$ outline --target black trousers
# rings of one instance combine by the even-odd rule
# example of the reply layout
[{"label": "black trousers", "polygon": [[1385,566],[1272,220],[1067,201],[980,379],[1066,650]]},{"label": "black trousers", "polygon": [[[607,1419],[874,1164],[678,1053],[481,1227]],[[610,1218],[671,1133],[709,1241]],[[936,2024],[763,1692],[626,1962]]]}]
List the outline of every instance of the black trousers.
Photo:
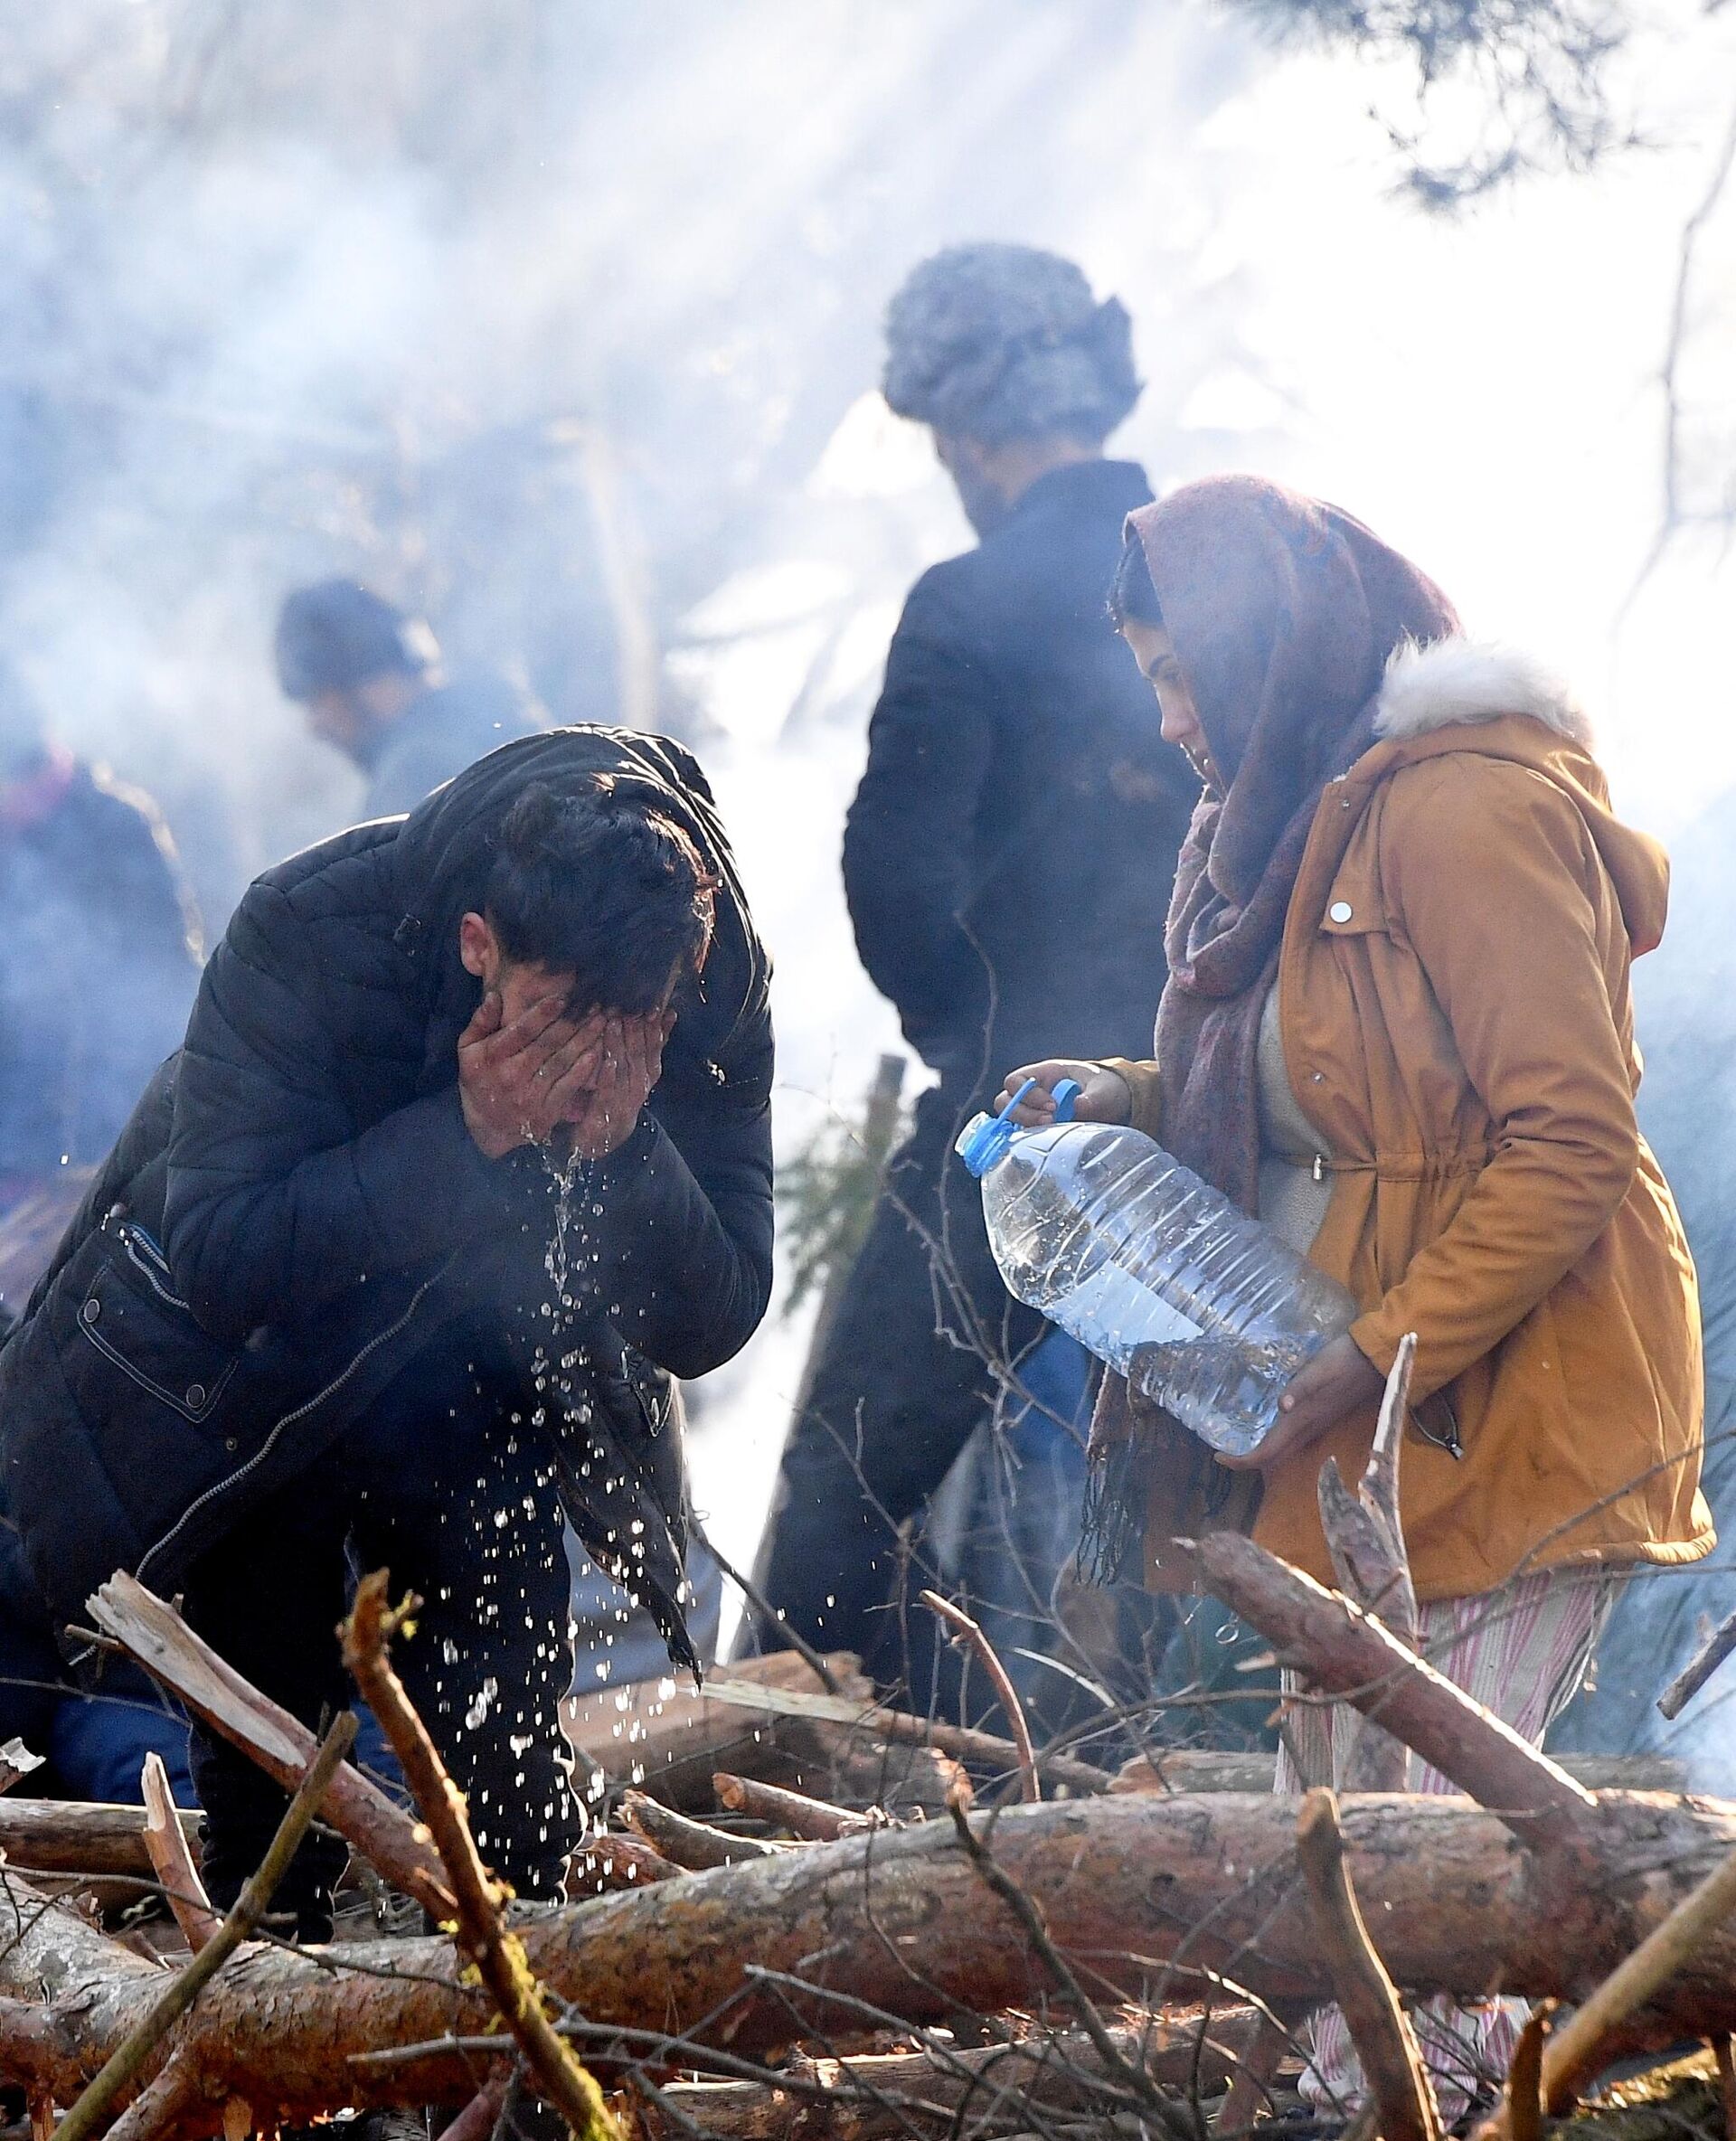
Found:
[{"label": "black trousers", "polygon": [[[924,1506],[995,1401],[997,1368],[1014,1366],[1043,1333],[1043,1320],[1007,1294],[988,1246],[978,1185],[950,1148],[977,1101],[962,1085],[941,1084],[918,1099],[912,1136],[893,1158],[863,1249],[853,1269],[803,1411],[792,1426],[759,1573],[760,1588],[809,1642],[860,1652],[878,1678],[890,1682],[901,1676],[901,1638],[885,1608],[895,1582],[897,1527]],[[776,1630],[760,1630],[761,1639],[776,1644]]]},{"label": "black trousers", "polygon": [[[482,1858],[524,1896],[553,1896],[583,1820],[571,1791],[557,1712],[571,1674],[561,1514],[538,1430],[519,1420],[520,1389],[486,1336],[458,1330],[421,1357],[309,1469],[250,1514],[188,1572],[184,1606],[189,1622],[244,1675],[311,1727],[356,1698],[342,1665],[336,1629],[358,1574],[388,1568],[394,1599],[412,1589],[425,1601],[412,1633],[393,1644],[394,1662],[454,1779],[465,1792]],[[192,1771],[207,1819],[203,1873],[214,1903],[227,1908],[263,1855],[288,1799],[246,1757],[197,1725],[192,1739]],[[304,1848],[278,1900],[308,1939],[328,1933],[332,1889],[345,1860],[343,1844],[316,1834]]]}]

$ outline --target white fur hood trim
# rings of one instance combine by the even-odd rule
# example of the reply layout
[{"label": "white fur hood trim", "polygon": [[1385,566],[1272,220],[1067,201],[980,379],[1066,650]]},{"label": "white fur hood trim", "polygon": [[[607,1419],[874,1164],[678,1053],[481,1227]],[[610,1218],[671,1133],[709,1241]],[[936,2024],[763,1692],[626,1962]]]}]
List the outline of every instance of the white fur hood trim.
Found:
[{"label": "white fur hood trim", "polygon": [[1514,714],[1528,716],[1589,749],[1593,745],[1592,725],[1566,684],[1530,655],[1498,644],[1451,637],[1423,646],[1406,641],[1390,656],[1375,712],[1375,733],[1382,738],[1408,739],[1452,724],[1486,722]]}]

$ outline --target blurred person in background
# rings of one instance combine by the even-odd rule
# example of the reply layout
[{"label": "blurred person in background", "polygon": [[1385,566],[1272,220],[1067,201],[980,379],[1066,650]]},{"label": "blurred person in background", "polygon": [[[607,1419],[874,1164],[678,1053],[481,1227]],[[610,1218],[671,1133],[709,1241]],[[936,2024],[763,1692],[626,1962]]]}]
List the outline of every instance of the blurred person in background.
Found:
[{"label": "blurred person in background", "polygon": [[1106,598],[1127,514],[1152,496],[1144,470],[1103,450],[1139,395],[1127,313],[1063,258],[1021,245],[977,244],[943,251],[919,266],[890,304],[883,391],[893,410],[928,427],[979,543],[924,573],[910,593],[893,640],[844,846],[844,882],[860,957],[938,1083],[918,1099],[913,1134],[897,1155],[788,1446],[759,1577],[768,1599],[808,1641],[858,1650],[895,1678],[887,1644],[895,1528],[922,1509],[1000,1398],[1019,1410],[1041,1507],[1011,1586],[1041,1622],[1060,1558],[1048,1462],[1081,1474],[1086,1359],[1069,1338],[1050,1336],[1036,1421],[1018,1375],[1045,1326],[1007,1295],[989,1253],[976,1184],[948,1163],[953,1138],[1005,1067],[1064,1025],[1098,1035],[1105,1053],[1147,1033],[1165,980],[1163,922],[1195,787],[1108,619]]},{"label": "blurred person in background", "polygon": [[[106,768],[85,764],[49,733],[46,717],[14,669],[0,662],[0,898],[7,920],[5,954],[0,958],[0,1213],[51,1189],[66,1170],[90,1169],[106,1154],[156,1065],[177,1045],[199,981],[199,927],[167,827],[148,795],[118,783]],[[14,1314],[21,1302],[14,1291],[3,1301]]]},{"label": "blurred person in background", "polygon": [[[154,1070],[178,1043],[199,981],[199,926],[168,831],[151,797],[80,759],[51,735],[45,713],[14,668],[0,662],[0,898],[8,923],[0,967],[0,1328],[10,1329],[48,1263],[57,1240]],[[136,1801],[144,1754],[159,1751],[183,1803],[190,1797],[185,1721],[170,1712],[153,1684],[131,1665],[118,1664],[96,1699],[70,1682],[52,1638],[49,1615],[26,1570],[0,1499],[0,1740],[19,1737],[48,1763],[20,1788],[77,1798]]]},{"label": "blurred person in background", "polygon": [[533,704],[505,678],[477,671],[448,682],[442,670],[439,646],[425,620],[406,615],[365,585],[335,577],[290,592],[282,604],[275,633],[276,665],[284,695],[303,706],[310,732],[346,755],[368,778],[359,816],[363,822],[408,812],[439,786],[499,745],[545,726]]}]

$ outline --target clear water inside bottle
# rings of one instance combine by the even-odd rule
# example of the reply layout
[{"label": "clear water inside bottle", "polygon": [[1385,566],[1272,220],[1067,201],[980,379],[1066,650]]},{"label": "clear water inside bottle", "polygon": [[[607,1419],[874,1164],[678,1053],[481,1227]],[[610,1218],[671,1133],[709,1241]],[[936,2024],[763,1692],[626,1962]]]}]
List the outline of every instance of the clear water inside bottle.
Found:
[{"label": "clear water inside bottle", "polygon": [[1141,1133],[1129,1127],[1069,1122],[1016,1135],[982,1179],[986,1220],[996,1260],[1011,1292],[1069,1332],[1220,1452],[1242,1456],[1257,1448],[1275,1425],[1281,1391],[1304,1363],[1354,1319],[1350,1295]]}]

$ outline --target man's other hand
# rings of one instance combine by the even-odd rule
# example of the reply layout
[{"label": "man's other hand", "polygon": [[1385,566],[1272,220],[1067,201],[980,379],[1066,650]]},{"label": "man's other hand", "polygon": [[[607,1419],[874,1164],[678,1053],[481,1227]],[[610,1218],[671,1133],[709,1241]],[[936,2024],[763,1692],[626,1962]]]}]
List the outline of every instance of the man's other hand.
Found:
[{"label": "man's other hand", "polygon": [[608,1014],[599,1063],[588,1093],[582,1094],[564,1118],[571,1123],[573,1149],[587,1159],[600,1159],[624,1144],[637,1127],[642,1108],[661,1074],[663,1049],[676,1022],[674,1012],[656,1011],[637,1015]]},{"label": "man's other hand", "polygon": [[573,1020],[563,995],[547,995],[505,1023],[499,991],[488,989],[458,1044],[459,1097],[465,1123],[474,1142],[487,1157],[498,1158],[524,1145],[548,1143],[559,1123],[572,1119],[600,1076],[609,1022],[600,1011]]}]

